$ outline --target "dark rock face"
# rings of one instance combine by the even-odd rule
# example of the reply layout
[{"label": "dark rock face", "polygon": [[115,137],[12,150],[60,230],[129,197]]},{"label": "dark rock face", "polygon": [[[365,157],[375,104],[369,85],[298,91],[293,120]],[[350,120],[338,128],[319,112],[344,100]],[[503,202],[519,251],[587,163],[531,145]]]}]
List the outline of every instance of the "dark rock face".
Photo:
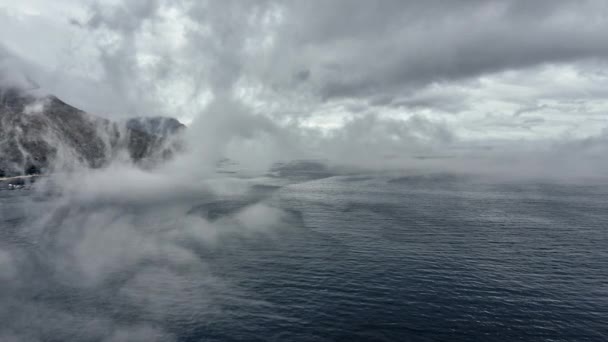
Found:
[{"label": "dark rock face", "polygon": [[158,136],[166,136],[174,134],[186,128],[186,127],[175,118],[163,117],[139,117],[130,119],[126,123],[126,128],[134,130],[139,131]]},{"label": "dark rock face", "polygon": [[150,164],[152,159],[167,158],[179,147],[171,138],[185,127],[177,120],[168,118],[136,119],[138,124],[117,123],[91,115],[67,104],[53,96],[37,97],[17,89],[0,89],[0,177],[42,173],[56,168],[67,169],[79,166],[95,168],[105,165],[122,151],[126,151],[133,162]]},{"label": "dark rock face", "polygon": [[127,120],[125,125],[128,136],[128,149],[131,158],[135,161],[142,161],[147,165],[150,159],[165,160],[171,158],[176,151],[182,150],[182,147],[178,139],[172,139],[177,136],[187,127],[174,118],[162,117],[141,117]]}]

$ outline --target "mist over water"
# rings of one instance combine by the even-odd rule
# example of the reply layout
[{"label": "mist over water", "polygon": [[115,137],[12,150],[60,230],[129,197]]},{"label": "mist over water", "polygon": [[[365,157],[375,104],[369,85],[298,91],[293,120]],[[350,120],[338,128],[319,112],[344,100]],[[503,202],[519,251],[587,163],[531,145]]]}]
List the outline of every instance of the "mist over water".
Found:
[{"label": "mist over water", "polygon": [[2,191],[2,314],[2,339],[19,341],[54,340],[98,341],[173,340],[178,324],[203,322],[220,313],[225,305],[251,305],[244,292],[210,270],[209,262],[203,255],[221,247],[223,240],[235,235],[244,237],[270,234],[274,228],[288,227],[288,215],[280,209],[264,202],[267,193],[253,190],[247,180],[207,179],[199,184],[190,183],[146,173],[136,168],[116,168],[64,177],[60,175],[41,180],[31,191]]}]

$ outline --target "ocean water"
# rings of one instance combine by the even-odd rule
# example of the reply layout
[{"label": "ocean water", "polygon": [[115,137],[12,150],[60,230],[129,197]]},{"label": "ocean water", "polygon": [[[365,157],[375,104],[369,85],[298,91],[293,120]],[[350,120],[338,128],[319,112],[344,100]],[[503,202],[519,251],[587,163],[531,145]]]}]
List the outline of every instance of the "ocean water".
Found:
[{"label": "ocean water", "polygon": [[[29,191],[0,191],[0,251],[4,251],[4,264],[0,253],[0,336],[12,336],[15,340],[72,341],[172,340],[182,341],[608,341],[608,184],[571,182],[566,184],[536,181],[502,181],[445,175],[391,176],[387,175],[305,175],[292,173],[275,175],[269,182],[252,186],[251,197],[195,202],[187,215],[197,215],[219,223],[249,206],[263,203],[267,209],[280,210],[279,220],[242,234],[237,228],[203,243],[193,237],[180,240],[181,249],[190,251],[198,263],[178,266],[160,258],[141,258],[126,266],[98,267],[95,260],[123,252],[121,248],[137,249],[144,245],[122,245],[121,238],[111,244],[101,237],[100,244],[105,244],[87,266],[93,274],[104,273],[102,279],[83,283],[68,267],[60,269],[51,259],[72,248],[85,256],[88,251],[58,238],[66,228],[77,232],[91,220],[68,224],[70,211],[60,219],[45,220],[42,229],[31,229],[51,198],[37,198]],[[127,216],[132,225],[139,217],[156,218],[139,206],[112,212],[112,223]],[[85,209],[86,216],[109,210],[101,205]]]}]

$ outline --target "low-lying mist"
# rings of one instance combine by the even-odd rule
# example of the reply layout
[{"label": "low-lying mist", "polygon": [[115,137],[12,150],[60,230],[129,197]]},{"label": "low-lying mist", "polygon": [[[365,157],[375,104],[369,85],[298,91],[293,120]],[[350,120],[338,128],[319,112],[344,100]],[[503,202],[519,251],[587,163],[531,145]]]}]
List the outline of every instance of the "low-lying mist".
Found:
[{"label": "low-lying mist", "polygon": [[264,304],[251,302],[239,288],[211,270],[202,256],[222,248],[222,241],[236,237],[257,236],[272,239],[273,231],[293,227],[292,215],[266,200],[270,194],[257,191],[250,180],[202,173],[196,177],[170,173],[163,170],[144,170],[131,164],[116,162],[108,167],[52,174],[39,179],[27,195],[5,198],[1,205],[11,207],[16,219],[14,226],[2,227],[3,242],[0,246],[0,297],[3,304],[0,310],[0,339],[4,341],[48,341],[52,340],[105,341],[172,341],[175,335],[164,328],[170,322],[202,322],[220,314],[224,305],[243,306]]}]

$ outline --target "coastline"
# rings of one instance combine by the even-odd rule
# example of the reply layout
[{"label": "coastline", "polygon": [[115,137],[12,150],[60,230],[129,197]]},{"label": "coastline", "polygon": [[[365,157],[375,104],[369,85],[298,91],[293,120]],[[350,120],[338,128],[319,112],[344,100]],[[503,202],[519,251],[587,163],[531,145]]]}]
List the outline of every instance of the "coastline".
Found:
[{"label": "coastline", "polygon": [[0,182],[9,182],[15,180],[20,180],[36,178],[36,177],[40,177],[42,175],[21,175],[23,176],[4,177],[0,177]]}]

